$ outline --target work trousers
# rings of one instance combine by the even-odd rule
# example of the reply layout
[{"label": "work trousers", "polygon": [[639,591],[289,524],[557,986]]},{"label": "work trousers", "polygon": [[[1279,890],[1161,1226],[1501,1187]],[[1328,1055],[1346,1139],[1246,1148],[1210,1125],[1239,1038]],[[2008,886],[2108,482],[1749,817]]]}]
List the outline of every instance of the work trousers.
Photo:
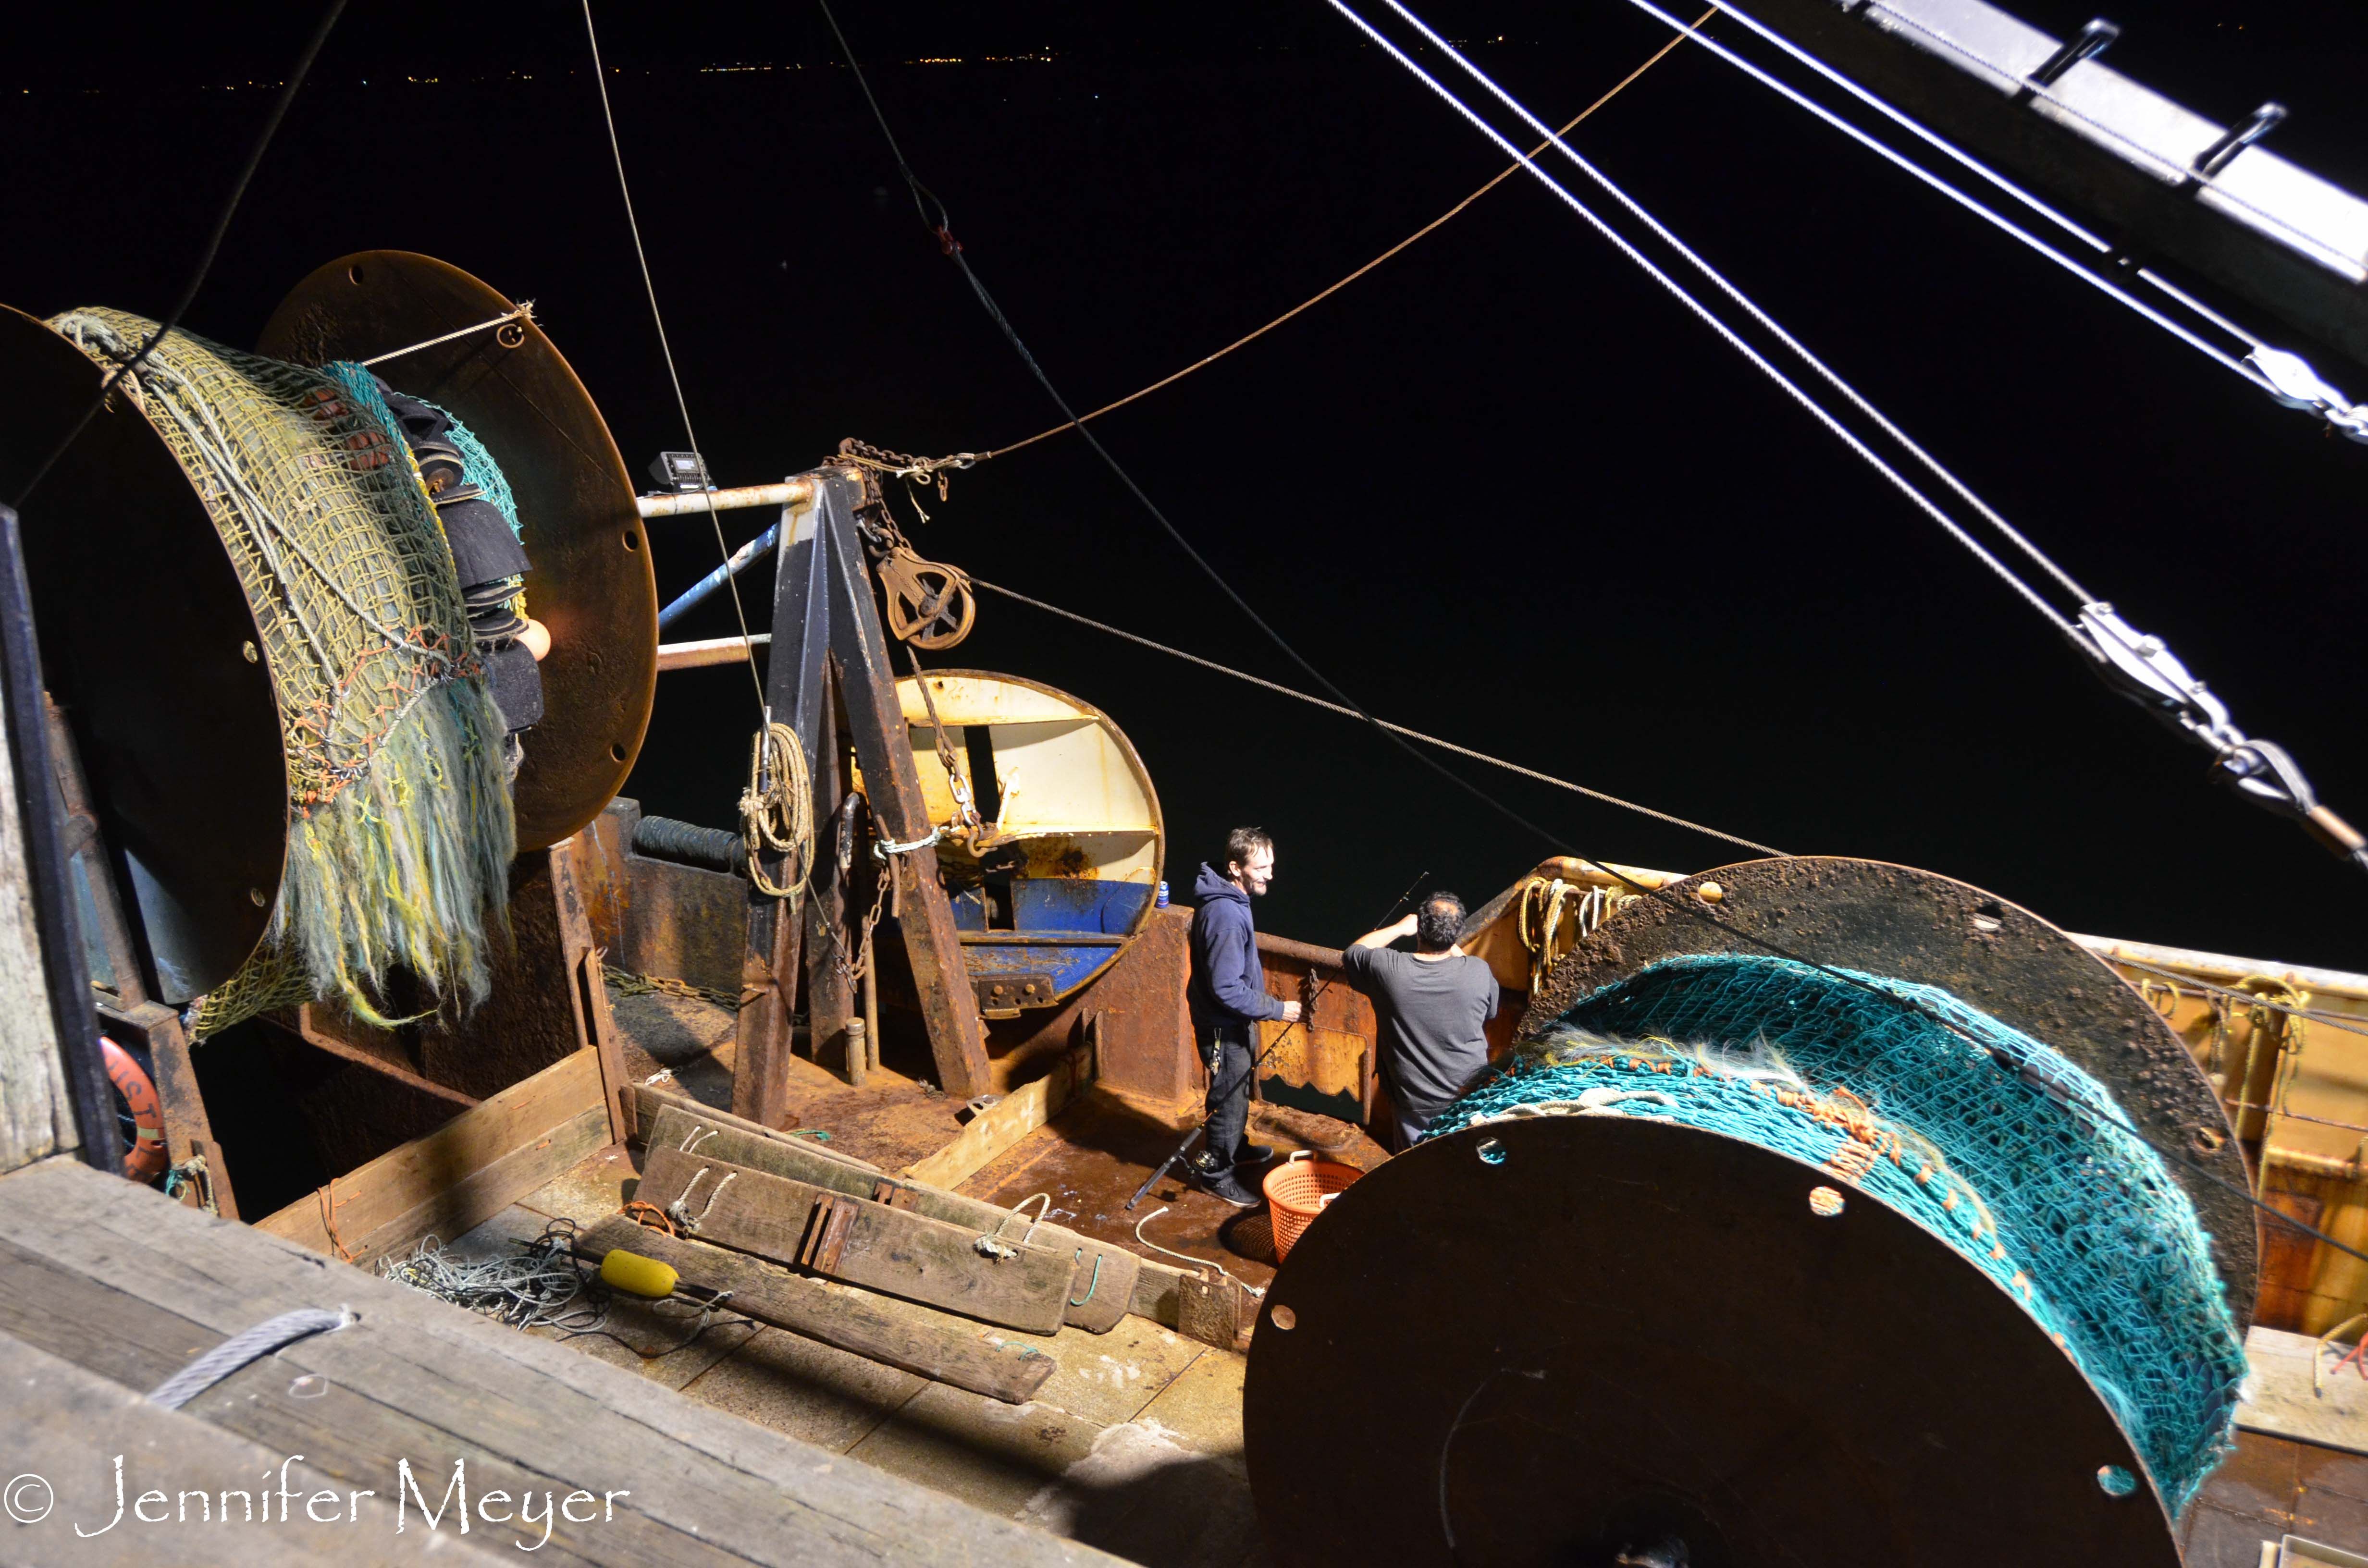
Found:
[{"label": "work trousers", "polygon": [[1195,1034],[1202,1065],[1208,1074],[1204,1148],[1212,1162],[1229,1167],[1238,1163],[1243,1151],[1252,1089],[1254,1026],[1245,1021],[1221,1024],[1195,1024]]}]

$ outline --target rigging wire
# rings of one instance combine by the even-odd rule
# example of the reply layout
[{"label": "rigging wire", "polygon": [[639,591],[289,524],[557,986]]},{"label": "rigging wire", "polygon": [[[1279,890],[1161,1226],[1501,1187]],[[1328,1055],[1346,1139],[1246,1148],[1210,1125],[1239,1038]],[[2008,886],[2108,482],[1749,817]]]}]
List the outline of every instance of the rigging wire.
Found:
[{"label": "rigging wire", "polygon": [[[1373,719],[1387,731],[1545,784],[1773,858],[1792,858],[1783,851],[1398,724]],[[1351,719],[1362,717],[1359,710],[1163,643],[974,576],[973,585],[1034,608],[1233,678]]]},{"label": "rigging wire", "polygon": [[[1826,381],[2085,605],[2094,600],[2078,584],[1839,376],[1693,250],[1687,246],[1607,176],[1551,131],[1518,101],[1397,0],[1383,1],[1533,130],[1543,131],[1564,156]],[[1522,158],[1533,175],[1631,259],[1676,296],[2017,591],[2065,635],[2077,638],[2077,629],[2041,596],[1951,517],[1716,315],[1530,158]],[[1333,6],[1502,148],[1519,153],[1485,118],[1391,42],[1341,0],[1330,0]]]},{"label": "rigging wire", "polygon": [[15,497],[12,506],[20,510],[49,472],[70,449],[106,403],[118,384],[139,369],[177,326],[206,281],[234,216],[261,162],[321,51],[346,7],[347,0],[331,0],[276,100],[211,228],[193,275],[172,308],[145,343],[106,378],[96,396],[38,467]]},{"label": "rigging wire", "polygon": [[[1051,437],[1156,392],[1258,339],[1365,276],[1448,222],[1522,168],[1519,162],[1508,165],[1435,219],[1344,277],[1262,325],[1212,353],[1156,381],[1082,415],[1076,422],[1059,424],[1023,439],[979,455],[984,459],[999,458]],[[1678,34],[1554,133],[1565,134],[1598,112],[1719,13],[1714,5],[1691,25],[1678,24]],[[1551,144],[1550,140],[1530,150],[1532,158]]]},{"label": "rigging wire", "polygon": [[[1409,756],[1520,827],[1552,846],[1564,841],[1509,805],[1419,750],[1350,699],[1261,618],[1187,540],[1094,436],[1079,423],[1078,433],[1161,528],[1244,614],[1277,646],[1352,711]],[[1616,868],[1585,856],[1574,856],[1583,864],[1590,866],[1643,897],[1654,898],[1681,915],[1727,934],[1774,957],[1797,963],[1861,990],[1951,1032],[1987,1054],[2001,1071],[2024,1083],[2019,1065],[2008,1059],[2004,1052],[1939,1013],[1869,980],[1792,950],[1772,940],[1717,916],[1687,897],[1643,884]],[[941,250],[958,265],[974,295],[1040,385],[1072,425],[1079,422],[970,266],[959,243],[953,239],[944,206],[912,173],[864,77],[861,68],[830,10],[828,0],[817,0],[865,97],[916,200],[916,210],[939,241]],[[2032,1085],[2032,1090],[2097,1123],[2112,1125],[2164,1158],[2191,1169],[2205,1180],[2234,1194],[2273,1221],[2366,1263],[2368,1255],[2271,1206],[2243,1185],[2227,1180],[2180,1149],[2157,1142],[2127,1121]],[[1968,540],[1967,543],[2028,595],[2031,591],[1976,543]],[[1502,147],[1537,174],[1535,165],[1474,117]],[[923,198],[938,208],[938,222],[932,225]],[[2055,613],[2041,600],[2041,607],[2054,619]],[[1564,193],[1576,208],[1579,204]]]},{"label": "rigging wire", "polygon": [[746,661],[759,708],[769,718],[769,707],[737,582],[728,570],[733,556],[713,502],[708,469],[695,432],[669,342],[639,228],[602,65],[590,0],[581,0],[595,77],[630,231],[663,358],[687,440],[696,462],[705,507],[726,571],[725,585],[731,595]]},{"label": "rigging wire", "polygon": [[[2258,994],[2200,979],[2186,973],[2122,956],[2108,958],[2107,962],[2134,968],[2180,987],[2185,987],[2235,1000],[2350,1033],[2368,1036],[2368,1022],[2318,1009],[2277,1003]],[[2295,988],[2307,991],[2307,986]]]},{"label": "rigging wire", "polygon": [[[1716,56],[1978,217],[2260,388],[2269,386],[2262,374],[2009,218],[1716,41],[1704,37],[1698,39]],[[1784,49],[1913,133],[2021,200],[2101,254],[2110,254],[2112,246],[2039,199],[1770,31],[1730,6],[1724,9],[1753,32]],[[2151,272],[2141,269],[2138,276],[2252,349],[2261,347],[2258,339]],[[1651,0],[1627,0],[1632,6],[1670,27],[1695,33]]]},{"label": "rigging wire", "polygon": [[[1327,690],[1409,756],[1549,845],[1563,842],[1522,813],[1427,755],[1352,702],[1263,619],[1190,543],[1093,435],[1080,425],[1079,433],[1167,533],[1263,633]],[[1617,869],[1584,856],[1574,857],[1644,897],[1656,898],[1678,914],[1727,934],[1774,957],[1795,962],[1861,990],[1951,1032],[1989,1055],[2000,1069],[2022,1082],[2019,1065],[1953,1020],[1865,978],[1793,951],[1776,942],[1714,915],[1691,899],[1643,884]],[[944,207],[912,173],[826,1],[817,0],[908,184],[926,225],[930,218],[922,198],[938,208],[938,222],[930,225],[945,254],[956,262],[984,308],[1053,403],[1073,424],[1076,418],[970,266],[951,233]],[[2056,1102],[2098,1122],[2113,1126],[2146,1147],[2237,1196],[2276,1221],[2366,1263],[2368,1255],[2273,1207],[2241,1184],[2231,1182],[2177,1148],[2157,1142],[2129,1123],[2066,1098]],[[1497,138],[1506,150],[1520,157],[1518,151]]]}]

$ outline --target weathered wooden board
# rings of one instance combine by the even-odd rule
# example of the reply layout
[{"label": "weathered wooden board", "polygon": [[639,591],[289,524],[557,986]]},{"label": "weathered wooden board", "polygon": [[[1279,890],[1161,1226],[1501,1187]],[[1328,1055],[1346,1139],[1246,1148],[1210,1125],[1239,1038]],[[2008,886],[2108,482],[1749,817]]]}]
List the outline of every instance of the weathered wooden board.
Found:
[{"label": "weathered wooden board", "polygon": [[[678,1149],[688,1140],[699,1140],[699,1154],[865,1199],[880,1190],[881,1170],[831,1150],[669,1096],[651,1112],[651,1089],[642,1089],[642,1123],[651,1148]],[[1128,1312],[1175,1327],[1179,1270],[1054,1223],[1035,1228],[1037,1247],[1067,1249],[1076,1263],[1065,1317],[1076,1328],[1107,1335]],[[1024,1222],[1007,1208],[928,1185],[914,1185],[908,1207],[918,1216],[989,1232],[1008,1223],[1012,1234],[1027,1234]]]},{"label": "weathered wooden board", "polygon": [[[324,1484],[326,1478],[303,1462],[290,1465],[283,1482],[291,1493],[283,1511],[272,1494],[282,1482],[279,1466],[290,1457],[184,1414],[150,1403],[142,1393],[8,1335],[0,1335],[0,1385],[11,1390],[10,1419],[0,1423],[0,1471],[14,1478],[10,1560],[54,1568],[102,1568],[147,1559],[182,1568],[302,1568],[336,1559],[408,1562],[432,1552],[438,1563],[489,1564],[501,1561],[451,1533],[419,1528],[415,1517],[400,1532],[394,1499]],[[498,1550],[503,1540],[487,1531],[485,1545]]]},{"label": "weathered wooden board", "polygon": [[[1007,1233],[1008,1257],[980,1250],[981,1232],[797,1180],[706,1158],[703,1152],[658,1147],[648,1152],[638,1198],[666,1210],[681,1199],[689,1228],[700,1239],[783,1263],[802,1264],[849,1283],[997,1324],[1042,1334],[1055,1333],[1064,1319],[1076,1262],[1069,1252],[1018,1245],[1023,1227],[1014,1224]],[[820,1207],[843,1216],[819,1256],[811,1237]]]},{"label": "weathered wooden board", "polygon": [[[875,1199],[885,1177],[881,1172],[803,1141],[763,1130],[717,1124],[712,1112],[692,1113],[668,1103],[645,1123],[650,1147],[679,1148],[695,1138],[700,1156],[808,1183],[855,1198]],[[1159,1267],[1112,1244],[1088,1238],[1057,1225],[1042,1224],[1033,1232],[1037,1244],[1050,1251],[1069,1250],[1075,1264],[1065,1322],[1094,1333],[1109,1332],[1132,1309],[1143,1269]],[[906,1185],[897,1204],[925,1217],[985,1233],[1008,1225],[1012,1235],[1026,1234],[1029,1221],[996,1205],[926,1185]]]},{"label": "weathered wooden board", "polygon": [[[2315,1337],[2256,1326],[2248,1331],[2246,1347],[2251,1372],[2236,1417],[2239,1427],[2368,1455],[2368,1386],[2356,1364],[2338,1369],[2337,1363],[2350,1347],[2340,1344],[2322,1352]],[[2315,1391],[2311,1363],[2317,1357],[2321,1372]]]},{"label": "weathered wooden board", "polygon": [[[20,811],[17,792],[16,736],[38,736],[40,716],[10,713],[7,690],[0,689],[0,973],[12,977],[0,990],[0,1170],[13,1169],[79,1143],[66,1065],[56,1030],[34,893],[34,868],[26,854],[34,813]],[[46,784],[46,756],[28,756],[27,770]],[[0,672],[6,669],[7,654],[0,651]],[[34,682],[26,677],[17,688],[29,689]]]},{"label": "weathered wooden board", "polygon": [[[700,1405],[650,1381],[571,1348],[507,1329],[250,1229],[183,1210],[150,1191],[68,1163],[51,1162],[0,1180],[0,1331],[129,1387],[149,1388],[224,1337],[293,1307],[348,1305],[359,1316],[354,1327],[301,1341],[202,1393],[187,1413],[284,1456],[296,1454],[340,1485],[393,1494],[398,1460],[408,1460],[432,1506],[461,1463],[472,1504],[501,1489],[507,1504],[586,1489],[603,1500],[604,1510],[582,1524],[561,1517],[535,1562],[620,1564],[1110,1563],[1115,1561]],[[468,1540],[509,1548],[518,1526],[476,1519]],[[316,1397],[301,1397],[290,1381],[309,1373],[322,1380]],[[373,1562],[385,1554],[358,1539],[350,1557]]]},{"label": "weathered wooden board", "polygon": [[787,1132],[710,1107],[679,1091],[646,1085],[632,1086],[628,1100],[634,1108],[639,1141],[654,1145],[661,1141],[655,1130],[657,1119],[669,1109],[690,1119],[688,1124],[666,1142],[677,1143],[692,1129],[716,1128],[813,1155],[814,1160],[849,1167],[873,1177],[881,1174],[881,1167],[808,1139],[796,1138]]},{"label": "weathered wooden board", "polygon": [[257,1222],[257,1228],[317,1250],[365,1262],[412,1246],[427,1235],[458,1236],[558,1176],[609,1141],[609,1117],[597,1051],[587,1048],[493,1096],[426,1136],[402,1146]]},{"label": "weathered wooden board", "polygon": [[949,1317],[935,1331],[878,1311],[858,1295],[740,1253],[689,1238],[670,1236],[615,1215],[581,1234],[575,1244],[577,1255],[596,1262],[616,1247],[670,1265],[686,1282],[731,1292],[730,1310],[884,1364],[1014,1404],[1025,1403],[1058,1368],[1054,1358],[1039,1350],[990,1344],[973,1324]]},{"label": "weathered wooden board", "polygon": [[956,1186],[1057,1115],[1094,1075],[1091,1047],[1082,1045],[1063,1054],[1052,1072],[1012,1091],[997,1103],[974,1116],[944,1148],[905,1168],[903,1174],[913,1180],[943,1188]]}]

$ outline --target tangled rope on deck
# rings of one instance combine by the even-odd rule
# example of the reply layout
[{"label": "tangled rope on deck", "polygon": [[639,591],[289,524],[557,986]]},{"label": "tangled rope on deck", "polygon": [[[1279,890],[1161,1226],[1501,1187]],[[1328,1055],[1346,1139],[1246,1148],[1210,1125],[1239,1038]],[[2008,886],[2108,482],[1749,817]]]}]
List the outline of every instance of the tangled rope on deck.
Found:
[{"label": "tangled rope on deck", "polygon": [[1432,1124],[1432,1137],[1505,1117],[1543,1114],[1646,1116],[1747,1140],[1822,1168],[1923,1224],[2006,1288],[2072,1358],[2122,1424],[2174,1513],[2183,1507],[2227,1447],[2247,1361],[2195,1210],[2153,1151],[2112,1126],[2122,1114],[2104,1086],[2059,1053],[1933,987],[1856,975],[1961,1027],[1965,1035],[1810,966],[1779,959],[1698,955],[1664,960],[1583,999],[1520,1052],[1517,1071],[1465,1096]]}]

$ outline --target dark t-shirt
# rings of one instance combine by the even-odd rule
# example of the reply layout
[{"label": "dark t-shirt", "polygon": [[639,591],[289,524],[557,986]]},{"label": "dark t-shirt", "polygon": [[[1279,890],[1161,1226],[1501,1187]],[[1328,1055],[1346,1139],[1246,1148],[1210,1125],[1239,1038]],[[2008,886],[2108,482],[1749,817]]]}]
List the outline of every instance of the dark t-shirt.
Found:
[{"label": "dark t-shirt", "polygon": [[1375,1000],[1380,1021],[1381,1060],[1402,1115],[1426,1121],[1461,1095],[1487,1064],[1487,1047],[1482,1026],[1497,1013],[1500,991],[1487,963],[1469,955],[1428,961],[1387,947],[1350,948],[1344,952],[1344,967],[1352,986]]}]

